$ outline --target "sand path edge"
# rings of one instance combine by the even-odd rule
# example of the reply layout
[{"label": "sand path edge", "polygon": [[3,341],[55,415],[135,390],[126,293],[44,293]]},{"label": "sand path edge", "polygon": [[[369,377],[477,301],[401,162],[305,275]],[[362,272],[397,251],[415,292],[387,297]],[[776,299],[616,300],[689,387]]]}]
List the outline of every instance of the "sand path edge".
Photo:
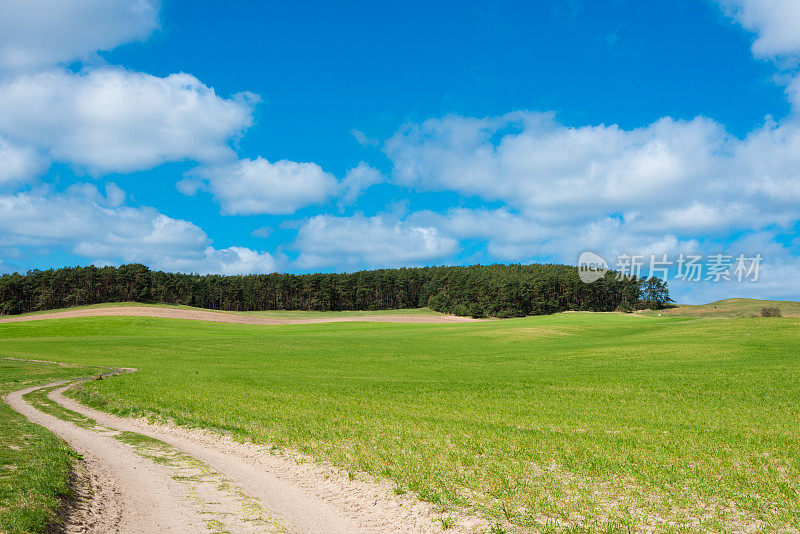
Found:
[{"label": "sand path edge", "polygon": [[[442,518],[449,518],[447,532],[488,532],[492,525],[482,518],[459,512],[445,512],[408,494],[396,496],[392,482],[361,476],[353,478],[333,466],[317,463],[304,456],[287,453],[277,454],[265,446],[236,441],[225,435],[209,431],[150,422],[144,419],[123,418],[93,409],[65,396],[62,392],[78,382],[72,381],[31,387],[8,394],[3,398],[10,406],[33,422],[53,431],[84,457],[84,470],[92,490],[83,503],[72,509],[65,532],[210,532],[204,513],[187,505],[174,481],[154,463],[138,456],[113,439],[42,412],[24,400],[23,395],[38,389],[60,385],[48,393],[48,398],[62,407],[92,419],[113,432],[130,432],[164,442],[217,472],[280,520],[288,532],[311,533],[385,533],[402,532],[426,534],[444,532]],[[119,369],[104,376],[136,371],[132,369]],[[237,532],[266,532],[239,528]]]},{"label": "sand path edge", "polygon": [[180,498],[176,482],[154,464],[139,456],[111,436],[99,434],[40,411],[24,400],[23,395],[64,382],[30,387],[10,393],[4,397],[5,402],[32,422],[48,429],[65,441],[83,457],[80,469],[76,474],[78,499],[69,508],[62,531],[70,533],[95,532],[202,532],[206,531],[204,518]]}]

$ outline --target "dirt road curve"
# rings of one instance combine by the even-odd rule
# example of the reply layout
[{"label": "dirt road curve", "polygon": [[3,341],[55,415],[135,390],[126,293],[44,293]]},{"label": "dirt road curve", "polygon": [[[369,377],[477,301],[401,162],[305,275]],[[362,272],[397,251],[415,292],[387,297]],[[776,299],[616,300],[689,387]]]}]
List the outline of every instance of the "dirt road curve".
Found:
[{"label": "dirt road curve", "polygon": [[[61,394],[70,384],[51,385],[17,391],[6,396],[5,401],[14,409],[60,436],[85,458],[78,475],[79,499],[69,514],[65,531],[69,533],[88,532],[148,533],[245,532],[356,533],[409,532],[427,533],[442,532],[441,514],[432,505],[394,494],[391,483],[352,479],[332,468],[286,455],[277,455],[260,446],[235,442],[226,437],[197,430],[149,423],[144,420],[121,418],[88,408]],[[488,524],[476,517],[452,516],[457,524],[447,532],[475,532],[488,530]],[[25,394],[49,387],[47,395],[22,398]]]},{"label": "dirt road curve", "polygon": [[177,532],[202,531],[204,527],[204,518],[179,498],[180,492],[177,482],[151,461],[137,455],[132,449],[109,435],[80,428],[74,424],[36,410],[22,399],[22,395],[38,388],[30,388],[7,395],[6,400],[11,407],[25,415],[28,419],[49,429],[66,441],[84,457],[85,473],[79,473],[81,501],[71,515],[66,532]]},{"label": "dirt road curve", "polygon": [[184,319],[230,323],[260,325],[302,324],[356,321],[369,322],[434,323],[455,323],[476,321],[479,319],[448,315],[424,316],[396,315],[319,317],[311,318],[285,318],[258,317],[211,311],[141,306],[110,306],[108,307],[79,309],[12,317],[0,317],[0,323],[62,318],[109,316],[130,316]]}]

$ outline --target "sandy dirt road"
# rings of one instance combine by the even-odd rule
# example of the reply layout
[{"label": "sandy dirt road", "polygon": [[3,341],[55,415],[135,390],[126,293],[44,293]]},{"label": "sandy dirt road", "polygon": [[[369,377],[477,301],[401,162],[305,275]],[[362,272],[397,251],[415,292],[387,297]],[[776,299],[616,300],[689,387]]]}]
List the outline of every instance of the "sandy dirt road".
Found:
[{"label": "sandy dirt road", "polygon": [[[19,390],[4,397],[7,403],[30,420],[53,431],[84,457],[77,479],[79,498],[68,513],[64,532],[140,533],[155,532],[235,532],[364,533],[410,532],[425,533],[442,532],[442,513],[431,504],[420,502],[407,495],[394,495],[392,483],[350,477],[330,466],[319,465],[300,457],[274,453],[263,446],[236,442],[227,437],[199,430],[118,417],[91,409],[63,395],[67,382]],[[473,516],[447,513],[457,523],[446,532],[487,532],[489,524]],[[38,401],[22,396],[43,389],[48,395],[39,395]]]},{"label": "sandy dirt road", "polygon": [[369,322],[433,323],[458,323],[478,321],[481,319],[448,315],[417,316],[407,315],[342,316],[336,317],[280,318],[251,316],[205,310],[166,308],[152,306],[110,306],[104,307],[68,310],[30,315],[0,317],[0,323],[30,321],[48,319],[108,316],[129,316],[182,319],[254,325],[275,325],[344,322],[350,321]]},{"label": "sandy dirt road", "polygon": [[83,467],[77,475],[79,500],[71,510],[65,532],[201,532],[205,530],[205,518],[183,498],[179,483],[152,462],[138,455],[129,447],[113,438],[110,433],[83,429],[74,424],[41,412],[23,400],[22,396],[39,388],[34,387],[12,393],[6,397],[6,403],[33,422],[48,428],[83,455]]}]

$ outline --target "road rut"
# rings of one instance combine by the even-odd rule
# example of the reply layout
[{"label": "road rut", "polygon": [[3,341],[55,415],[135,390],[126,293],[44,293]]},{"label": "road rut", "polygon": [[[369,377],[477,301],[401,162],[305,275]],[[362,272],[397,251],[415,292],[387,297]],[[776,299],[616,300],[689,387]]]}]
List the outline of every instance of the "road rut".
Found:
[{"label": "road rut", "polygon": [[[265,532],[338,533],[442,532],[441,511],[408,495],[393,495],[391,483],[370,480],[352,479],[330,466],[319,465],[298,456],[276,455],[264,446],[238,442],[217,433],[115,416],[89,408],[63,395],[64,390],[74,384],[63,382],[19,390],[6,396],[6,403],[33,422],[51,430],[84,456],[78,475],[78,499],[67,519],[66,532],[114,532],[125,533],[158,532]],[[447,514],[457,521],[447,532],[479,532],[488,530],[487,522],[473,516]]]}]

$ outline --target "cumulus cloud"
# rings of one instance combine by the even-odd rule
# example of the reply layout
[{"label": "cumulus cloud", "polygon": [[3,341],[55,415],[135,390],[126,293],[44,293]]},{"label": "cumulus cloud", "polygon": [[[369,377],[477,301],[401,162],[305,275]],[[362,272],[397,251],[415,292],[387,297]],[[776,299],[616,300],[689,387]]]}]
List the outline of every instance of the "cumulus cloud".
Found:
[{"label": "cumulus cloud", "polygon": [[94,173],[125,172],[147,169],[166,162],[186,160],[216,161],[233,156],[229,143],[251,125],[255,95],[243,93],[228,99],[220,98],[214,91],[189,74],[172,74],[164,78],[117,68],[89,69],[77,74],[59,70],[23,75],[0,85],[0,134],[21,145],[39,147],[55,160],[70,163]]},{"label": "cumulus cloud", "polygon": [[789,101],[791,103],[793,112],[797,115],[800,115],[800,77],[796,76],[788,79],[786,83],[786,87],[785,91]]},{"label": "cumulus cloud", "polygon": [[57,64],[90,57],[98,50],[109,50],[120,44],[147,38],[158,25],[159,0],[26,0],[0,2],[0,70],[28,70],[45,68]]},{"label": "cumulus cloud", "polygon": [[184,245],[191,248],[207,245],[207,237],[199,228],[189,222],[170,218],[150,208],[113,207],[94,185],[80,183],[61,194],[25,192],[0,197],[0,205],[5,215],[0,222],[6,245],[53,245],[63,242],[72,243],[74,247],[87,255],[106,255],[117,249],[119,254],[140,257],[145,250],[154,257]]},{"label": "cumulus cloud", "polygon": [[291,214],[304,207],[323,204],[333,196],[337,197],[340,208],[354,203],[366,189],[385,180],[381,172],[363,162],[349,170],[341,182],[314,163],[302,163],[284,160],[273,162],[260,157],[253,160],[243,159],[231,163],[213,166],[202,166],[192,171],[177,184],[178,191],[191,197],[201,191],[209,191],[225,215],[244,215],[267,214],[280,215]]},{"label": "cumulus cloud", "polygon": [[20,147],[12,145],[0,137],[0,186],[7,184],[28,181],[44,173],[49,166],[49,161],[37,151],[29,147]]},{"label": "cumulus cloud", "polygon": [[386,152],[394,166],[393,177],[402,184],[425,189],[454,190],[492,200],[502,200],[552,218],[570,218],[615,211],[656,201],[661,203],[665,195],[674,199],[683,194],[681,187],[697,182],[706,174],[709,164],[725,137],[724,129],[704,118],[686,122],[663,119],[647,127],[626,131],[616,126],[590,126],[575,128],[560,125],[550,113],[519,112],[496,118],[480,119],[450,116],[405,126],[386,143]]},{"label": "cumulus cloud", "polygon": [[800,4],[795,0],[717,0],[727,15],[733,18],[749,31],[758,34],[752,46],[753,53],[756,57],[767,58],[796,55],[800,50]]},{"label": "cumulus cloud", "polygon": [[[571,263],[587,248],[612,256],[619,253],[660,254],[733,247],[726,244],[733,232],[748,234],[737,246],[772,256],[766,285],[752,290],[780,293],[781,282],[797,272],[796,244],[786,248],[774,242],[779,232],[790,231],[800,219],[800,78],[785,75],[787,95],[796,113],[779,123],[768,123],[741,139],[730,135],[722,125],[704,117],[683,121],[666,118],[630,131],[614,125],[565,126],[550,113],[518,112],[487,118],[452,116],[406,125],[384,144],[355,129],[351,133],[363,147],[382,146],[393,165],[392,181],[421,191],[452,191],[503,207],[343,217],[320,215],[297,223],[296,266],[303,269],[356,268],[446,262],[461,251],[461,241],[483,241],[490,259],[521,262],[550,260]],[[190,160],[201,164],[177,185],[185,195],[208,190],[225,215],[290,214],[306,206],[323,204],[336,196],[340,207],[354,204],[363,191],[387,178],[362,161],[339,180],[315,163],[237,158],[230,145],[251,126],[255,96],[247,92],[224,99],[188,73],[161,77],[109,67],[88,68],[76,73],[63,69],[67,62],[96,59],[92,55],[126,42],[146,39],[158,25],[158,0],[32,0],[0,4],[0,185],[26,182],[46,171],[50,161],[63,162],[95,175],[148,169],[167,162]],[[190,222],[169,217],[152,208],[126,206],[126,193],[110,182],[102,195],[96,186],[83,184],[57,194],[39,190],[0,196],[0,250],[59,247],[100,262],[138,261],[167,270],[230,274],[273,271],[285,260],[243,247],[215,248],[203,230]],[[800,48],[800,5],[794,0],[718,0],[727,14],[756,35],[752,52],[759,58],[796,59]],[[254,231],[253,236],[269,237],[267,227]]]},{"label": "cumulus cloud", "polygon": [[126,199],[127,195],[120,187],[113,183],[107,183],[105,186],[106,197],[106,201],[108,205],[112,207],[116,207],[122,205]]},{"label": "cumulus cloud", "polygon": [[244,159],[228,164],[198,168],[193,171],[189,177],[178,184],[178,188],[182,193],[191,195],[202,189],[208,189],[219,204],[223,214],[243,215],[262,214],[290,214],[305,206],[323,203],[336,192],[337,184],[334,176],[322,170],[316,163],[301,163],[283,160],[274,163],[258,156],[255,160]]},{"label": "cumulus cloud", "polygon": [[492,201],[501,201],[542,224],[586,224],[612,216],[641,229],[682,234],[728,232],[732,229],[756,229],[773,224],[785,226],[800,218],[797,193],[800,176],[800,124],[792,118],[781,124],[768,124],[741,140],[733,137],[720,125],[704,117],[685,122],[666,118],[641,128],[626,131],[616,126],[567,127],[558,123],[551,114],[520,112],[496,118],[476,119],[453,116],[407,125],[386,142],[385,150],[393,165],[393,180],[423,190],[454,191]]},{"label": "cumulus cloud", "polygon": [[588,248],[611,256],[626,253],[649,254],[691,252],[697,249],[697,241],[690,239],[680,239],[675,234],[641,231],[624,227],[625,222],[613,217],[606,217],[581,225],[570,224],[544,224],[532,217],[510,211],[504,208],[494,209],[474,209],[456,208],[441,214],[428,211],[413,213],[407,218],[408,224],[430,226],[438,229],[442,235],[459,240],[484,240],[490,257],[498,260],[524,263],[548,261],[575,264],[580,254]]},{"label": "cumulus cloud", "polygon": [[[643,260],[642,274],[648,275],[651,254],[659,261],[667,254],[667,260],[673,262],[669,282],[673,297],[681,303],[699,303],[734,297],[765,298],[800,298],[800,259],[796,255],[800,242],[799,238],[793,244],[784,245],[777,242],[778,232],[774,230],[749,232],[733,240],[726,238],[710,239],[706,237],[682,238],[667,232],[655,232],[624,225],[623,221],[609,217],[583,225],[542,225],[529,217],[503,209],[470,209],[456,208],[442,214],[431,212],[418,212],[407,216],[404,225],[424,225],[437,229],[441,236],[455,239],[485,240],[485,250],[489,255],[489,261],[502,261],[523,263],[552,261],[575,265],[580,254],[587,250],[600,253],[614,269],[619,255],[641,255]],[[760,265],[758,280],[754,282],[746,277],[741,283],[734,278],[711,283],[704,279],[699,282],[676,280],[675,262],[680,255],[699,255],[705,259],[718,252],[734,258],[740,254],[750,259],[759,253],[763,259]]]},{"label": "cumulus cloud", "polygon": [[274,271],[276,267],[275,259],[269,253],[261,253],[240,247],[214,249],[202,229],[190,222],[169,217],[152,208],[120,206],[120,195],[117,186],[108,186],[103,196],[93,184],[79,184],[60,194],[51,194],[44,192],[23,192],[12,195],[0,195],[0,232],[3,236],[3,247],[17,247],[61,248],[93,260],[111,262],[142,262],[155,268],[191,272],[231,274]]},{"label": "cumulus cloud", "polygon": [[800,118],[791,115],[780,123],[769,121],[743,138],[732,137],[721,125],[702,117],[688,122],[663,119],[639,129],[625,130],[615,126],[566,127],[547,114],[523,112],[481,119],[452,116],[404,126],[384,146],[394,166],[392,180],[420,190],[450,191],[503,205],[496,209],[451,209],[444,213],[420,212],[409,215],[404,224],[436,228],[440,236],[460,241],[483,241],[488,261],[576,263],[580,253],[589,249],[611,260],[622,254],[663,255],[728,253],[764,256],[763,278],[756,284],[671,283],[678,300],[690,302],[734,296],[767,297],[800,296],[800,284],[785,279],[800,268],[797,252],[800,243],[780,244],[778,235],[791,233],[800,220]]},{"label": "cumulus cloud", "polygon": [[370,187],[384,181],[384,177],[381,172],[362,161],[355,167],[349,170],[341,182],[340,187],[341,192],[339,196],[339,200],[342,205],[346,205],[353,204],[362,193]]},{"label": "cumulus cloud", "polygon": [[273,233],[273,229],[269,227],[260,227],[253,230],[250,234],[253,237],[261,238],[265,239],[270,237]]},{"label": "cumulus cloud", "polygon": [[357,268],[365,264],[374,267],[398,266],[436,261],[448,257],[457,251],[459,245],[455,239],[442,235],[436,227],[414,225],[384,216],[366,217],[359,215],[348,217],[336,217],[325,215],[318,215],[307,220],[300,227],[293,246],[301,252],[295,263],[302,269],[331,268]]},{"label": "cumulus cloud", "polygon": [[215,249],[209,246],[204,249],[201,254],[189,257],[181,256],[164,257],[158,265],[158,268],[175,272],[184,272],[206,274],[236,275],[241,274],[261,274],[275,272],[279,266],[275,257],[268,253],[255,251],[249,248],[234,246],[222,249]]},{"label": "cumulus cloud", "polygon": [[780,124],[769,124],[752,132],[747,138],[733,147],[736,184],[741,190],[741,199],[758,198],[763,209],[785,225],[797,217],[796,207],[800,201],[800,119],[791,118]]},{"label": "cumulus cloud", "polygon": [[368,136],[363,132],[357,129],[351,129],[350,133],[355,139],[359,144],[365,147],[375,147],[379,145],[379,140]]},{"label": "cumulus cloud", "polygon": [[749,278],[740,283],[734,275],[731,279],[712,283],[701,283],[689,281],[670,280],[670,289],[676,301],[688,303],[705,303],[732,297],[767,299],[800,299],[800,277],[796,276],[800,268],[800,258],[796,256],[797,245],[787,247],[776,242],[777,233],[772,231],[750,233],[728,243],[716,243],[708,246],[712,254],[723,253],[734,258],[741,254],[748,258],[760,254],[763,260],[760,264],[756,282]]}]

